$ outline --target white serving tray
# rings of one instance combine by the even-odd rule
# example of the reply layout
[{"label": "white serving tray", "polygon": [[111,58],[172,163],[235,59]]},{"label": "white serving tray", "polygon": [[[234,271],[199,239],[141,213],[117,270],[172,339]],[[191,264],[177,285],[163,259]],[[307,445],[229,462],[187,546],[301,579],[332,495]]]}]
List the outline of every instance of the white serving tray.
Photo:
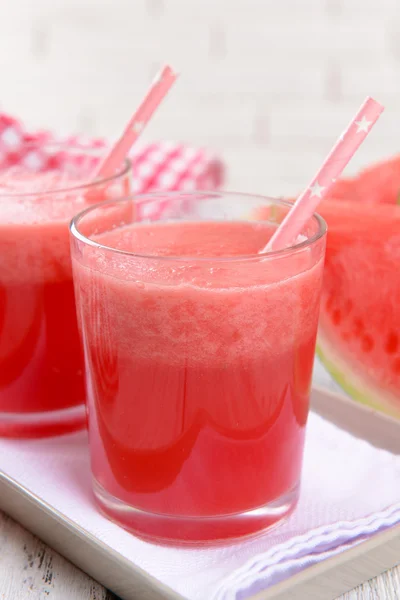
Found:
[{"label": "white serving tray", "polygon": [[[80,568],[125,600],[160,600],[185,600],[181,596],[148,574],[46,502],[4,472],[0,471],[0,508]],[[357,546],[287,579],[252,597],[252,600],[323,600],[333,599],[352,588],[394,566],[400,561],[400,525],[376,536]],[[315,412],[356,436],[365,439],[374,445],[400,455],[400,423],[352,402],[343,396],[315,387],[312,392],[312,407]]]}]

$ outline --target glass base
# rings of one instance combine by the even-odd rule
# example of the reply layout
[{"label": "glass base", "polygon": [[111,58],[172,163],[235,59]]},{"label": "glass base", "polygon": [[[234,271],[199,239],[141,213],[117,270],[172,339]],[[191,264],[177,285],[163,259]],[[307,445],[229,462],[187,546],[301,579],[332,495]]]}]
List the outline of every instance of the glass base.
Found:
[{"label": "glass base", "polygon": [[84,404],[56,411],[51,411],[31,413],[8,413],[0,412],[0,436],[14,438],[35,438],[53,436],[69,433],[86,427],[86,409]]},{"label": "glass base", "polygon": [[93,488],[95,497],[101,511],[106,517],[139,537],[156,543],[178,545],[187,545],[218,544],[236,541],[238,538],[253,537],[277,525],[293,511],[297,503],[299,495],[299,484],[276,500],[256,509],[241,513],[207,517],[191,517],[151,513],[126,504],[110,494],[94,479]]}]

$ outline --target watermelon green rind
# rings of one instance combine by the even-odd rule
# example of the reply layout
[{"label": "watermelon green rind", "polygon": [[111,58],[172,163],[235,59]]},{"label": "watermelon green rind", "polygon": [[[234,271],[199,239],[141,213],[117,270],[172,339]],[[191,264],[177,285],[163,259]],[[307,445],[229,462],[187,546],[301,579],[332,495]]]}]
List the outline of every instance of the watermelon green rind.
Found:
[{"label": "watermelon green rind", "polygon": [[364,380],[362,375],[358,376],[346,365],[345,360],[337,355],[335,351],[324,338],[320,329],[316,350],[317,356],[333,378],[352,399],[369,407],[372,409],[386,414],[400,420],[400,407],[398,399],[395,398],[376,388],[373,384]]}]

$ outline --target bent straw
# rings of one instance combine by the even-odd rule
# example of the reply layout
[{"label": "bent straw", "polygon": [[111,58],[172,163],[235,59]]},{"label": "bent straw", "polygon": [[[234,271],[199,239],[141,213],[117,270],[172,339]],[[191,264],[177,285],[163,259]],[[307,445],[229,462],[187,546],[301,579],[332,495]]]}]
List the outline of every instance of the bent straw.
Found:
[{"label": "bent straw", "polygon": [[347,128],[342,134],[310,184],[298,198],[284,219],[267,244],[260,252],[262,254],[272,250],[280,250],[291,244],[301,232],[305,224],[312,216],[321,200],[325,197],[331,187],[369,133],[383,111],[384,107],[369,96],[363,104]]},{"label": "bent straw", "polygon": [[139,107],[130,120],[121,136],[112,148],[95,173],[93,178],[106,178],[112,176],[124,161],[131,148],[136,141],[151,118],[153,114],[167,94],[177,78],[177,74],[168,66],[164,66],[160,72],[156,77]]}]

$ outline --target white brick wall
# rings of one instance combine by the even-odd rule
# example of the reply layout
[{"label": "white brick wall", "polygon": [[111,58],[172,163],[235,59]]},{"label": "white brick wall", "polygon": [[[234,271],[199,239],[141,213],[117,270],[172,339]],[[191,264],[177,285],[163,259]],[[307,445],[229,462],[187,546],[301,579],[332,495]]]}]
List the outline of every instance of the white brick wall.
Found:
[{"label": "white brick wall", "polygon": [[305,183],[366,95],[371,94],[387,105],[386,113],[351,165],[350,171],[370,161],[400,150],[400,1],[395,0],[1,0],[0,5],[0,108],[19,115],[31,126],[55,128],[62,133],[78,132],[115,137],[141,97],[151,77],[162,62],[168,61],[182,73],[181,79],[145,134],[145,139],[168,138],[209,145],[224,154],[229,167],[229,188],[275,194],[296,192]]}]

